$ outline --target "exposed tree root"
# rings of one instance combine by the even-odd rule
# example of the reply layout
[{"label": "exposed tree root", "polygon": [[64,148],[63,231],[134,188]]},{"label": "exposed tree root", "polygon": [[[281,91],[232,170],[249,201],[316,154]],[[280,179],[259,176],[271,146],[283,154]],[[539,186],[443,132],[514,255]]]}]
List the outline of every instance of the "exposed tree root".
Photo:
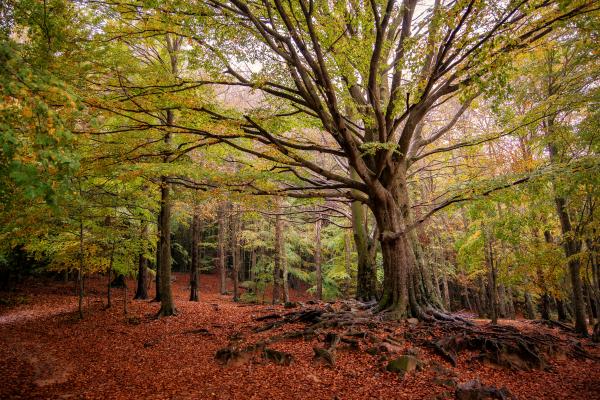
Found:
[{"label": "exposed tree root", "polygon": [[[390,321],[379,313],[373,313],[368,306],[357,301],[348,301],[336,305],[336,309],[330,305],[302,308],[296,311],[284,314],[270,314],[254,319],[257,321],[276,320],[254,328],[254,332],[263,332],[277,328],[290,323],[302,323],[307,326],[303,329],[272,336],[263,343],[267,344],[282,340],[302,339],[307,340],[319,339],[325,343],[323,347],[314,346],[315,358],[331,366],[335,365],[335,352],[340,344],[345,344],[348,349],[358,350],[366,347],[369,354],[392,353],[399,352],[405,339],[409,340],[416,346],[429,348],[454,366],[459,363],[459,353],[470,352],[472,359],[518,370],[547,369],[551,358],[557,356],[568,356],[576,358],[593,358],[578,341],[562,339],[549,334],[536,332],[525,332],[509,325],[478,325],[468,320],[432,309],[424,310],[420,323],[416,319],[407,324],[403,338],[397,338],[389,334],[384,339],[372,332],[375,330],[392,332],[402,325],[399,321]],[[348,329],[340,331],[339,327]]]}]

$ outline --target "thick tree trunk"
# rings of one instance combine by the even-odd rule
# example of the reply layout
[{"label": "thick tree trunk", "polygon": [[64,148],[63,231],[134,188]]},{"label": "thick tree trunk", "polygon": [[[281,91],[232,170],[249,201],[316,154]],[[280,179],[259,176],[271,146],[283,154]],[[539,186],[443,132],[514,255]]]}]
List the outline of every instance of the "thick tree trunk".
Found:
[{"label": "thick tree trunk", "polygon": [[321,233],[322,221],[320,215],[315,223],[315,241],[314,260],[315,264],[316,284],[316,297],[319,301],[323,299],[323,281],[322,276],[321,253]]},{"label": "thick tree trunk", "polygon": [[191,257],[190,280],[190,301],[199,301],[198,289],[199,285],[199,247],[201,226],[200,225],[200,217],[195,213],[192,219],[191,234],[192,238],[191,243]]},{"label": "thick tree trunk", "polygon": [[147,223],[143,222],[141,229],[141,239],[143,243],[144,249],[140,253],[138,257],[138,271],[136,291],[133,299],[144,300],[149,298],[148,291],[148,260],[145,255],[145,245],[148,233],[148,227]]},{"label": "thick tree trunk", "polygon": [[171,285],[171,221],[171,210],[170,187],[166,177],[162,177],[161,182],[161,235],[160,252],[160,281],[161,307],[158,314],[160,316],[169,316],[177,314],[173,301]]},{"label": "thick tree trunk", "polygon": [[504,318],[506,318],[508,313],[507,312],[507,304],[506,293],[505,289],[504,284],[500,283],[498,286],[498,311],[499,317]]},{"label": "thick tree trunk", "polygon": [[226,267],[225,258],[226,256],[225,251],[226,234],[225,211],[226,207],[223,203],[219,208],[218,213],[218,264],[220,288],[220,293],[223,295],[227,294],[226,283]]}]

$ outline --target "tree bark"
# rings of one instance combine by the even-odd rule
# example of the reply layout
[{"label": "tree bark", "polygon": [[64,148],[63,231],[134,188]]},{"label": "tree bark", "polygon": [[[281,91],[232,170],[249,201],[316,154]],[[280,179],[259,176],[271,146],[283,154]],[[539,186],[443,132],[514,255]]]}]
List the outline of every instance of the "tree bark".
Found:
[{"label": "tree bark", "polygon": [[221,204],[218,211],[218,262],[220,289],[220,293],[223,295],[227,294],[226,283],[226,266],[225,259],[226,255],[225,253],[226,231],[225,214],[226,208],[226,204]]},{"label": "tree bark", "polygon": [[148,235],[148,224],[142,221],[141,234],[141,239],[143,244],[143,248],[138,257],[138,271],[136,291],[133,299],[144,300],[149,298],[148,291],[148,260],[145,255],[147,235]]},{"label": "tree bark", "polygon": [[161,261],[162,235],[161,231],[162,227],[162,204],[159,210],[157,224],[157,234],[156,259],[155,284],[155,296],[153,301],[160,302],[161,300],[161,266]]},{"label": "tree bark", "polygon": [[[278,197],[275,201],[276,205],[275,228],[275,247],[274,262],[273,277],[272,300],[272,304],[278,304],[280,301],[282,287],[285,283],[285,278],[282,279],[284,266],[283,265],[284,260],[283,259],[283,222],[281,212],[281,201]],[[286,288],[283,286],[284,298],[285,296]],[[288,300],[283,301],[289,301],[289,297]]]},{"label": "tree bark", "polygon": [[200,225],[200,219],[199,214],[195,213],[192,218],[191,230],[192,230],[191,237],[192,235],[191,246],[191,257],[190,280],[190,301],[199,301],[198,289],[199,287],[199,247],[201,226]]},{"label": "tree bark", "polygon": [[524,295],[525,299],[525,314],[526,318],[531,320],[535,319],[535,312],[533,304],[530,293],[527,290]]},{"label": "tree bark", "polygon": [[240,230],[241,218],[239,206],[234,206],[230,218],[231,237],[231,241],[232,269],[233,291],[233,301],[235,302],[239,301],[239,274],[241,258],[240,237]]},{"label": "tree bark", "polygon": [[366,217],[365,208],[358,200],[351,203],[351,211],[353,235],[357,254],[357,282],[356,299],[364,301],[370,301],[375,299],[377,294],[376,287],[377,280],[376,277],[376,269],[375,260],[373,256],[370,247],[376,245],[370,242]]},{"label": "tree bark", "polygon": [[160,317],[175,315],[176,311],[173,300],[171,285],[171,220],[171,210],[170,187],[166,177],[162,177],[161,182],[161,224],[160,263],[160,283],[161,307],[158,314]]}]

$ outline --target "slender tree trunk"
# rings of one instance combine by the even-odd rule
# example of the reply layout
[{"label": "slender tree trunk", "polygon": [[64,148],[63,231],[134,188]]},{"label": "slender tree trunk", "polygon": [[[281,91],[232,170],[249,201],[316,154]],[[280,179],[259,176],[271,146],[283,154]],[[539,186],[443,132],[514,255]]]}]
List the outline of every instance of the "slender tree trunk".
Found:
[{"label": "slender tree trunk", "polygon": [[452,312],[451,307],[450,295],[449,291],[448,280],[446,272],[442,272],[442,276],[443,294],[445,309]]},{"label": "slender tree trunk", "polygon": [[78,306],[79,318],[83,320],[83,309],[84,287],[84,277],[83,273],[84,261],[84,244],[83,217],[81,217],[79,227],[79,258],[78,281],[79,286],[78,297]]},{"label": "slender tree trunk", "polygon": [[191,258],[190,281],[190,301],[199,301],[198,291],[199,283],[199,252],[200,230],[201,230],[200,223],[200,217],[195,213],[192,220]]},{"label": "slender tree trunk", "polygon": [[[277,304],[280,302],[281,292],[281,288],[284,283],[282,278],[283,266],[283,225],[281,203],[281,199],[275,199],[276,210],[275,223],[275,247],[274,260],[273,279],[272,300],[273,304]],[[286,289],[283,288],[285,298]]]},{"label": "slender tree trunk", "polygon": [[111,247],[111,251],[110,255],[108,273],[107,297],[107,308],[111,308],[112,304],[112,297],[111,288],[112,278],[113,264],[114,258],[115,244],[113,243]]},{"label": "slender tree trunk", "polygon": [[344,232],[344,252],[345,268],[347,276],[344,283],[344,296],[349,298],[351,287],[352,278],[351,259],[351,247],[350,238],[348,232]]},{"label": "slender tree trunk", "polygon": [[497,287],[498,287],[498,311],[499,317],[504,318],[506,318],[508,313],[507,312],[507,298],[505,289],[504,284],[500,283]]},{"label": "slender tree trunk", "polygon": [[124,315],[127,315],[128,313],[128,286],[127,277],[125,277],[124,280],[124,295],[123,299],[124,309]]},{"label": "slender tree trunk", "polygon": [[152,301],[161,302],[161,265],[162,231],[161,233],[162,225],[162,204],[158,213],[157,230],[157,235],[158,237],[156,251],[156,259],[155,282],[155,297]]},{"label": "slender tree trunk", "polygon": [[322,223],[320,215],[315,223],[315,242],[314,259],[315,263],[316,285],[316,297],[319,301],[323,299],[323,283],[322,276],[321,253],[321,227]]},{"label": "slender tree trunk", "polygon": [[[563,248],[568,261],[568,266],[573,292],[573,303],[575,324],[575,328],[578,333],[586,336],[588,335],[585,317],[585,309],[580,271],[580,261],[579,254],[581,246],[580,238],[576,237],[577,233],[573,230],[567,208],[567,199],[557,194],[556,185],[554,185],[556,210],[560,222],[563,239]],[[549,140],[548,149],[551,163],[555,164],[560,162],[560,156],[556,145],[552,137],[554,129],[554,117],[548,117],[545,121],[546,135]],[[553,89],[550,83],[549,92],[552,93]]]},{"label": "slender tree trunk", "polygon": [[497,324],[499,311],[498,297],[496,264],[494,259],[493,246],[490,234],[485,228],[484,231],[484,243],[485,259],[488,269],[489,276],[488,281],[490,300],[489,299],[490,309],[491,324]]},{"label": "slender tree trunk", "polygon": [[233,301],[235,302],[239,301],[239,274],[241,257],[240,240],[240,229],[241,217],[239,207],[234,206],[231,216],[230,227],[231,225],[231,243],[232,265],[233,294]]},{"label": "slender tree trunk", "polygon": [[143,249],[140,253],[138,257],[138,271],[136,291],[133,299],[144,300],[149,298],[148,291],[148,260],[145,255],[146,243],[148,232],[148,224],[143,221],[141,229],[141,237],[143,245]]},{"label": "slender tree trunk", "polygon": [[218,214],[218,265],[220,281],[220,293],[223,295],[227,294],[226,283],[226,276],[225,249],[226,235],[225,212],[225,205],[223,204],[219,207]]},{"label": "slender tree trunk", "polygon": [[507,286],[507,306],[508,318],[513,319],[517,318],[516,317],[515,309],[514,304],[514,300],[513,291],[511,286]]}]

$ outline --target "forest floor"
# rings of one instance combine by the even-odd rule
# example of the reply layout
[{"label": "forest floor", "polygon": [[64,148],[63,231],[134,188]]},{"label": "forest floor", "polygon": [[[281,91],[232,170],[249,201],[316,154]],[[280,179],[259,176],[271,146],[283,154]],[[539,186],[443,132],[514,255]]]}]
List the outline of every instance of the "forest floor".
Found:
[{"label": "forest floor", "polygon": [[[80,321],[76,313],[77,300],[73,293],[73,283],[28,281],[9,296],[18,305],[0,306],[0,399],[299,399],[439,399],[454,398],[454,385],[475,379],[486,385],[506,388],[517,399],[600,399],[600,363],[594,360],[563,357],[551,361],[547,370],[513,371],[470,360],[461,355],[455,368],[427,349],[418,349],[418,357],[425,362],[423,369],[402,376],[385,370],[385,364],[362,348],[358,350],[340,349],[336,354],[335,367],[313,360],[313,347],[318,345],[318,338],[285,340],[269,344],[270,348],[290,353],[293,357],[292,365],[278,365],[266,359],[253,359],[247,362],[224,365],[215,359],[216,352],[236,340],[239,346],[254,344],[262,338],[294,329],[294,323],[256,334],[252,328],[265,324],[254,319],[270,314],[291,312],[282,306],[250,305],[231,302],[231,297],[218,294],[216,276],[201,275],[201,302],[189,302],[188,275],[178,274],[173,288],[179,315],[170,318],[154,319],[160,304],[147,301],[129,301],[127,317],[123,312],[123,290],[113,288],[113,307],[105,310],[105,277],[92,278],[87,282],[86,316]],[[534,329],[557,335],[563,333],[523,321],[511,323],[523,330]],[[600,349],[586,340],[581,345],[591,353],[600,356]],[[293,292],[293,300],[305,300],[306,296]],[[412,344],[407,341],[398,345],[406,351]]]}]

